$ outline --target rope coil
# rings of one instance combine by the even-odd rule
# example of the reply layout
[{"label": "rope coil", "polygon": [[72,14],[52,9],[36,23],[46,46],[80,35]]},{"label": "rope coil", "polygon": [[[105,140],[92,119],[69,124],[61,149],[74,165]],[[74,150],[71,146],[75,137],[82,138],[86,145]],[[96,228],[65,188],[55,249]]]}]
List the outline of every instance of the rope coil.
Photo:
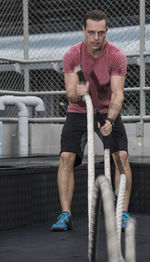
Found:
[{"label": "rope coil", "polygon": [[[95,186],[94,185],[95,178],[94,159],[94,130],[93,111],[93,107],[91,98],[89,94],[83,96],[83,100],[86,104],[87,109],[87,113],[88,147],[88,218],[89,238],[88,257],[90,262],[94,262],[96,259],[96,248],[97,236],[96,236],[98,221],[98,216],[100,209],[100,205],[101,199],[103,202],[104,214],[105,218],[106,232],[107,244],[108,256],[109,262],[123,262],[125,261],[122,255],[121,250],[121,232],[122,214],[125,196],[126,182],[126,175],[121,173],[118,189],[118,195],[116,213],[115,217],[114,197],[112,189],[111,180],[110,156],[109,141],[105,137],[104,144],[104,158],[105,176],[100,176],[96,179]],[[127,247],[126,254],[127,258],[126,262],[135,262],[135,243],[132,246],[132,250],[130,253],[128,250],[130,246]],[[128,238],[134,241],[134,237],[133,237],[135,230],[135,225],[131,219],[131,225],[133,234],[129,238],[129,234],[127,234]],[[97,111],[97,112],[101,118],[101,115]]]}]

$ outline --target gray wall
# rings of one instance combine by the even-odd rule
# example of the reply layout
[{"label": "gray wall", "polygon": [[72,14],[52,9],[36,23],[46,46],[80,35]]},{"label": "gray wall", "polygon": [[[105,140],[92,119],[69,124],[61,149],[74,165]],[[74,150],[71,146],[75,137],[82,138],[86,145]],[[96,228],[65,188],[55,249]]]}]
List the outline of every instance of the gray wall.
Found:
[{"label": "gray wall", "polygon": [[[29,152],[32,154],[59,154],[60,146],[60,137],[63,124],[37,124],[29,123]],[[144,123],[144,137],[136,137],[137,127],[136,123],[126,123],[125,125],[128,137],[129,145],[129,155],[150,156],[150,138],[149,140],[150,132],[150,123]],[[18,127],[17,123],[3,123],[2,128],[2,155],[13,155],[18,154]],[[95,134],[95,154],[103,155],[103,149],[102,142],[101,144]],[[87,154],[87,145],[86,147],[85,154]]]}]

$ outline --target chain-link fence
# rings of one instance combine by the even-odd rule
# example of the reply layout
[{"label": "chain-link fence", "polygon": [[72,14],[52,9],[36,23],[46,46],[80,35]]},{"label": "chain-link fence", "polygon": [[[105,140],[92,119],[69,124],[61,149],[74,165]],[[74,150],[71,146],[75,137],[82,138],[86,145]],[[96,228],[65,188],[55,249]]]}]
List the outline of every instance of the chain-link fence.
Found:
[{"label": "chain-link fence", "polygon": [[[1,95],[9,94],[24,95],[38,95],[43,99],[46,109],[39,117],[42,118],[47,117],[51,122],[55,117],[59,121],[60,118],[65,117],[68,103],[65,92],[64,80],[62,70],[62,59],[64,54],[71,46],[84,39],[81,29],[82,27],[82,19],[85,12],[91,9],[100,9],[106,12],[109,18],[109,29],[107,35],[107,39],[121,48],[126,55],[128,60],[128,67],[125,88],[125,98],[122,111],[122,115],[132,120],[137,117],[145,119],[150,115],[150,2],[147,0],[119,1],[115,0],[111,1],[97,0],[37,0],[0,0],[0,89]],[[5,112],[0,111],[0,117],[16,117],[17,113],[15,107],[11,106],[6,108]],[[30,111],[31,117],[37,116],[34,112]]]}]

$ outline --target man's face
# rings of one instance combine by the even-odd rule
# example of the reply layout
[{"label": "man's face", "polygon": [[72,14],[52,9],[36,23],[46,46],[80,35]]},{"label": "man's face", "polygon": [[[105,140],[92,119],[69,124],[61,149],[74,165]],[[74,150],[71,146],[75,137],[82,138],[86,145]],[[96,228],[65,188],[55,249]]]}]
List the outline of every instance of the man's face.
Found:
[{"label": "man's face", "polygon": [[94,51],[99,50],[103,47],[107,31],[106,24],[105,20],[97,21],[93,21],[95,20],[88,19],[87,21],[86,28],[83,27],[83,34],[84,32],[87,47],[90,51]]}]

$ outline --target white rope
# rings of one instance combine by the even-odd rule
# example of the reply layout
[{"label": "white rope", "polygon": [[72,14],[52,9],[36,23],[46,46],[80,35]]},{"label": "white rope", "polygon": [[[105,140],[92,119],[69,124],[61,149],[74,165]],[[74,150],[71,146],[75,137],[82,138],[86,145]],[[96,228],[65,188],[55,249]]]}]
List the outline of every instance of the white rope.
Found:
[{"label": "white rope", "polygon": [[136,262],[136,243],[135,239],[136,227],[136,223],[135,219],[132,218],[128,221],[127,226],[125,230],[125,254],[126,262]]},{"label": "white rope", "polygon": [[107,240],[107,244],[108,256],[109,262],[119,262],[119,251],[118,247],[116,227],[115,212],[113,197],[113,193],[108,179],[104,176],[99,176],[96,180],[93,195],[93,197],[91,209],[91,221],[89,233],[89,244],[88,253],[89,261],[92,262],[96,261],[96,256],[97,234],[98,220],[99,210],[100,212],[99,204],[102,199],[105,218],[106,236]]},{"label": "white rope", "polygon": [[121,249],[121,233],[122,217],[122,213],[124,205],[125,196],[126,184],[126,176],[125,174],[121,174],[120,177],[118,188],[118,194],[116,210],[116,220],[117,230],[118,242],[120,254],[120,262],[123,262],[124,260],[122,256]]},{"label": "white rope", "polygon": [[[96,188],[94,191],[95,173],[94,148],[94,132],[93,107],[91,98],[89,94],[85,94],[82,99],[86,103],[87,111],[87,121],[88,143],[88,217],[89,239],[89,250],[88,248],[89,256],[89,261],[93,262],[95,261],[96,251],[95,252],[96,247],[94,243],[96,243],[95,234],[98,221],[96,221],[96,216],[98,216],[98,209],[97,211],[98,199],[97,192],[102,191],[102,196],[103,204],[105,219],[107,239],[107,245],[109,262],[124,262],[121,252],[121,232],[122,214],[124,202],[125,195],[126,181],[126,175],[122,174],[120,177],[120,182],[119,186],[116,213],[116,220],[115,217],[113,203],[114,196],[112,191],[111,180],[110,154],[110,149],[105,149],[104,156],[105,172],[105,176],[98,177],[96,184]],[[125,262],[135,262],[135,260],[129,260]],[[127,257],[130,255],[127,251]],[[108,183],[109,187],[105,185]]]},{"label": "white rope", "polygon": [[105,175],[109,180],[111,185],[111,173],[110,158],[110,150],[106,148],[104,151],[104,165]]},{"label": "white rope", "polygon": [[85,101],[87,109],[87,123],[88,141],[88,223],[89,221],[88,225],[90,228],[90,223],[91,207],[93,191],[94,187],[95,179],[95,164],[94,145],[94,117],[93,106],[91,98],[89,94],[87,94],[83,96],[82,100]]}]

